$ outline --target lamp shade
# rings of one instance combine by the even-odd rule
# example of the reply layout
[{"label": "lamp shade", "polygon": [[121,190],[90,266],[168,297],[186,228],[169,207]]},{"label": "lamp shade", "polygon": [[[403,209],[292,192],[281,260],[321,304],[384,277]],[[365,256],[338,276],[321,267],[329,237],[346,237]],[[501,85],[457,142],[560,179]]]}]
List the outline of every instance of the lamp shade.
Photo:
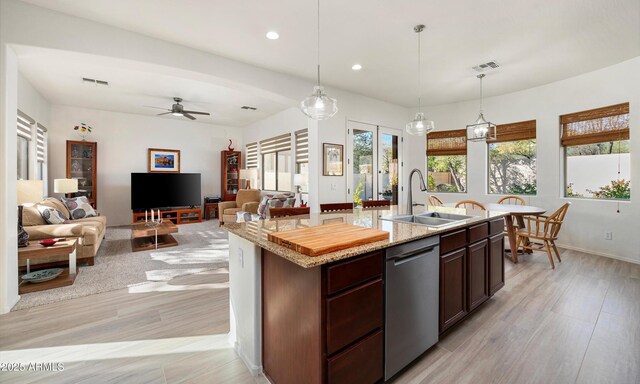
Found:
[{"label": "lamp shade", "polygon": [[304,174],[294,174],[294,186],[301,186],[306,184],[306,178]]},{"label": "lamp shade", "polygon": [[40,202],[43,198],[43,180],[17,180],[17,203],[21,205],[21,204],[32,203],[36,203]]},{"label": "lamp shade", "polygon": [[54,193],[73,193],[78,192],[78,179],[54,179]]}]

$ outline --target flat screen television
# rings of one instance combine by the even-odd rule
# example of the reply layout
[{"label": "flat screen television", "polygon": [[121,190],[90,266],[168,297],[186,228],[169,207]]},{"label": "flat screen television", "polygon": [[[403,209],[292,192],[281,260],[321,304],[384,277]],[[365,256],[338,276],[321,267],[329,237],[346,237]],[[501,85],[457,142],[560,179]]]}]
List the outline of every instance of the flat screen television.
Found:
[{"label": "flat screen television", "polygon": [[136,211],[151,209],[184,207],[201,205],[201,173],[131,173],[131,210]]}]

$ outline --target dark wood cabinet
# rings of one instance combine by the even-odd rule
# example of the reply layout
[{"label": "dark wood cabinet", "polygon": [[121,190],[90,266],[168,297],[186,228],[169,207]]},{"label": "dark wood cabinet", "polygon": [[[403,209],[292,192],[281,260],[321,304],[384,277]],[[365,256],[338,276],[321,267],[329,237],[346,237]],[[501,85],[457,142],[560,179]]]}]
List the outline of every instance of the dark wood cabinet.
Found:
[{"label": "dark wood cabinet", "polygon": [[488,283],[488,240],[484,239],[468,246],[467,258],[468,286],[468,309],[470,312],[489,298]]},{"label": "dark wood cabinet", "polygon": [[73,141],[68,140],[66,143],[66,178],[78,180],[78,192],[66,194],[66,197],[86,196],[93,208],[97,208],[97,142]]},{"label": "dark wood cabinet", "polygon": [[440,332],[442,332],[454,324],[467,314],[466,292],[467,270],[466,266],[467,256],[466,248],[463,248],[441,256],[440,261],[440,306],[439,310],[440,314]]},{"label": "dark wood cabinet", "polygon": [[239,184],[240,181],[239,176],[239,171],[242,165],[241,156],[241,152],[237,151],[221,151],[221,189],[222,187],[221,196],[224,201],[235,201],[237,192],[241,187]]},{"label": "dark wood cabinet", "polygon": [[493,236],[489,238],[489,254],[488,269],[489,267],[488,276],[488,283],[489,295],[492,295],[505,285],[504,254],[504,236],[501,232],[500,234]]}]

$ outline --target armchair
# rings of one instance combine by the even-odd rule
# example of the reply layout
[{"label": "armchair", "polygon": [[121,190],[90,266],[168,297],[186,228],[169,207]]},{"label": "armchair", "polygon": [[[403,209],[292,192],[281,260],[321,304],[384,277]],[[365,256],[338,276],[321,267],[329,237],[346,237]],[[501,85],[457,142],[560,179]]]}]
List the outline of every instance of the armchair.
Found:
[{"label": "armchair", "polygon": [[218,204],[220,221],[220,225],[227,223],[231,223],[236,222],[236,213],[240,211],[249,212],[257,214],[258,208],[261,198],[261,191],[257,189],[242,189],[237,192],[236,201],[226,201]]}]

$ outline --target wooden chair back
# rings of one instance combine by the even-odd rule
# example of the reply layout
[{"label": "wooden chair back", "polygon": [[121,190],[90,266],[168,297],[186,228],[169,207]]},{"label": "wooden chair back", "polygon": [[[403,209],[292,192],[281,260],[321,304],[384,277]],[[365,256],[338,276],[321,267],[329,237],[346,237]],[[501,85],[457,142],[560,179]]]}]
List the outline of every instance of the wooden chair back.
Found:
[{"label": "wooden chair back", "polygon": [[557,239],[561,227],[569,207],[572,203],[568,202],[561,207],[549,216],[529,216],[525,217],[527,223],[526,236],[545,240],[553,240]]},{"label": "wooden chair back", "polygon": [[463,200],[456,203],[455,208],[458,208],[462,207],[466,209],[475,209],[486,210],[486,209],[483,204],[480,203],[476,201],[470,200]]},{"label": "wooden chair back", "polygon": [[499,199],[497,203],[499,204],[516,205],[520,205],[524,206],[526,205],[526,201],[521,197],[513,195],[509,195],[503,197]]},{"label": "wooden chair back", "polygon": [[364,201],[363,199],[362,204],[363,208],[384,207],[390,206],[392,201],[388,200],[370,200]]},{"label": "wooden chair back", "polygon": [[327,203],[325,204],[320,204],[320,211],[323,212],[333,212],[340,211],[353,210],[354,203]]},{"label": "wooden chair back", "polygon": [[290,216],[304,215],[310,213],[310,207],[287,207],[285,208],[269,208],[269,213],[271,218],[285,217]]},{"label": "wooden chair back", "polygon": [[440,200],[437,196],[433,195],[429,195],[428,200],[429,205],[434,206],[443,206],[444,204],[442,200]]}]

